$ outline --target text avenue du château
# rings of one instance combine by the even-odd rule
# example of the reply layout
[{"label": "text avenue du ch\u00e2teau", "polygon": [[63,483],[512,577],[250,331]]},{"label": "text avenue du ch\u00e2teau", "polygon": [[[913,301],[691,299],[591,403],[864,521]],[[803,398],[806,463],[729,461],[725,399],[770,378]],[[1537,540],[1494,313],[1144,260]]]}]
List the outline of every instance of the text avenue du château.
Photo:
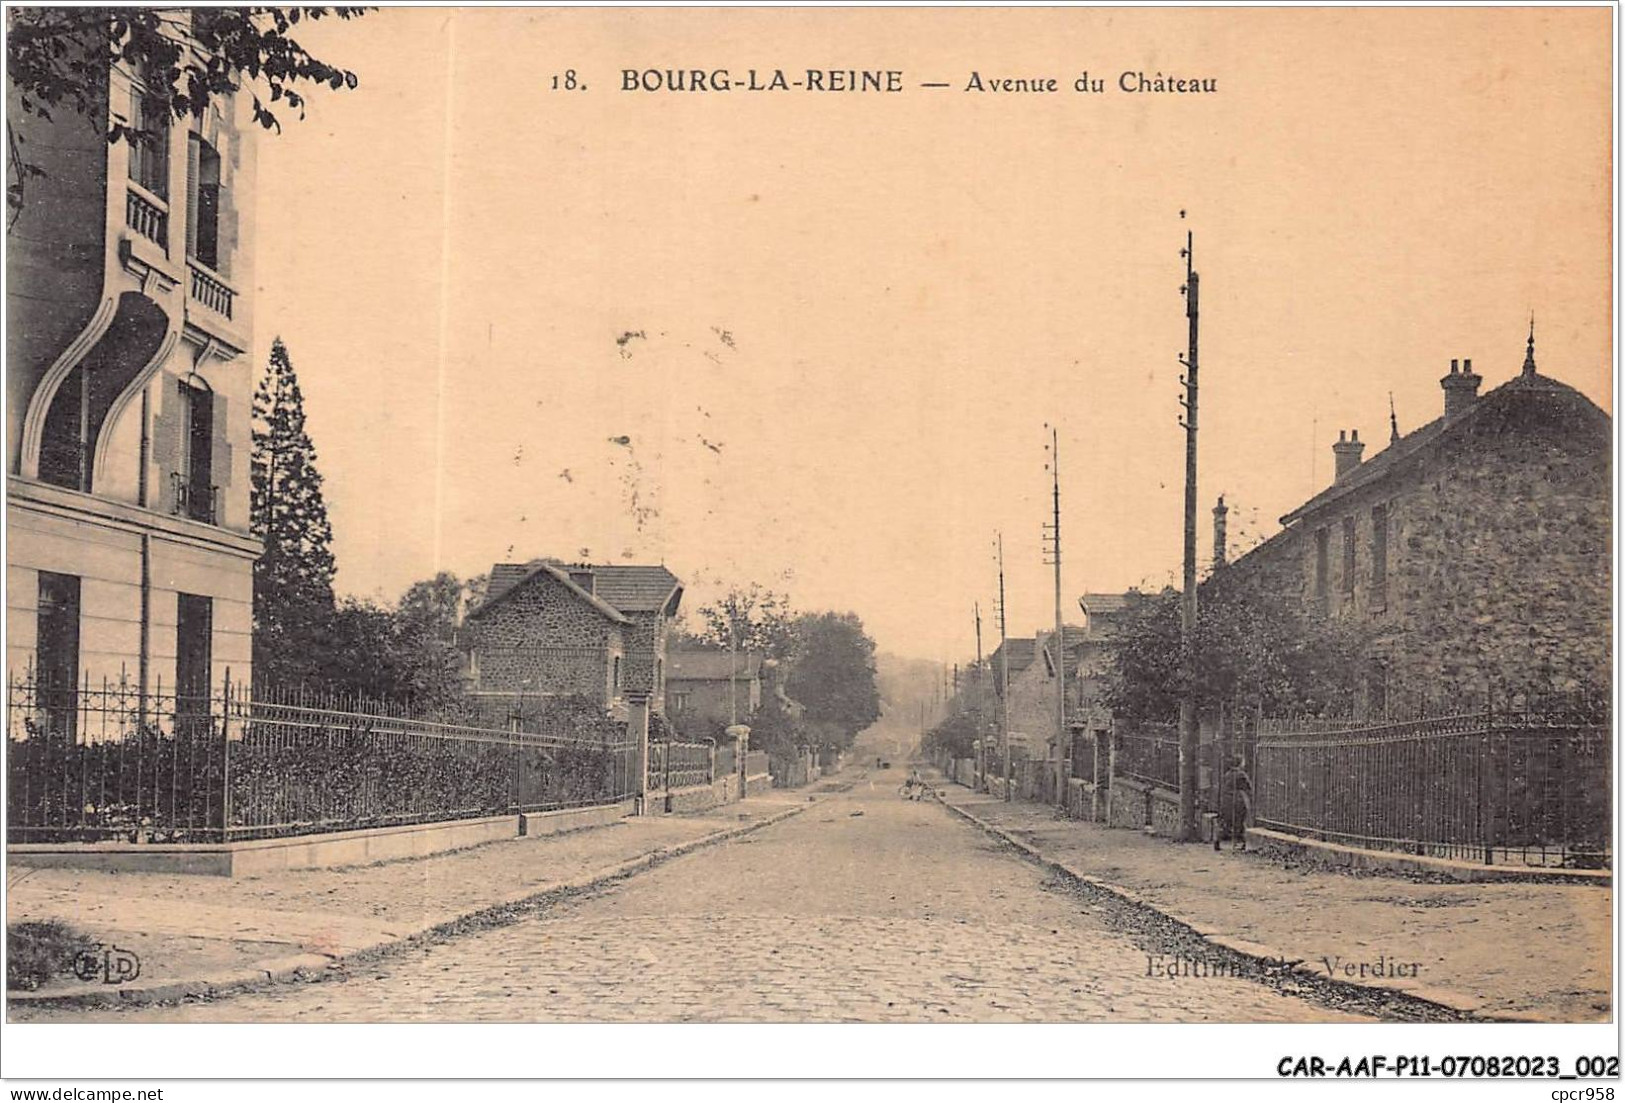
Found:
[{"label": "text avenue du ch\u00e2teau", "polygon": [[625,68],[621,70],[621,92],[724,92],[733,91],[778,92],[899,93],[910,87],[950,89],[993,96],[1059,92],[1157,94],[1217,93],[1217,77],[1128,70],[1105,76],[1085,70],[1074,78],[1033,75],[1019,76],[973,71],[962,81],[906,81],[902,70],[815,69],[795,70],[749,68],[742,73],[726,68]]}]

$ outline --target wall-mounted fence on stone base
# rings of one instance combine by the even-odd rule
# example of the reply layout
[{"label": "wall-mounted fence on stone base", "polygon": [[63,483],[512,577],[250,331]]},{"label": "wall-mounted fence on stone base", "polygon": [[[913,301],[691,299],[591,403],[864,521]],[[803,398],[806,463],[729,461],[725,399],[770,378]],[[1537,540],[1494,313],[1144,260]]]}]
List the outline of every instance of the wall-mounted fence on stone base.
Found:
[{"label": "wall-mounted fence on stone base", "polygon": [[1485,863],[1588,869],[1607,868],[1612,855],[1611,729],[1605,703],[1574,700],[1510,701],[1499,708],[1392,723],[1310,720],[1265,722],[1256,743],[1253,823],[1257,826],[1342,845]]},{"label": "wall-mounted fence on stone base", "polygon": [[636,750],[622,723],[602,718],[577,718],[559,732],[513,730],[425,720],[399,712],[346,710],[298,693],[273,694],[230,684],[194,695],[143,691],[127,683],[55,687],[12,676],[7,690],[7,843],[221,843],[401,826],[600,805],[626,800],[636,791]]}]

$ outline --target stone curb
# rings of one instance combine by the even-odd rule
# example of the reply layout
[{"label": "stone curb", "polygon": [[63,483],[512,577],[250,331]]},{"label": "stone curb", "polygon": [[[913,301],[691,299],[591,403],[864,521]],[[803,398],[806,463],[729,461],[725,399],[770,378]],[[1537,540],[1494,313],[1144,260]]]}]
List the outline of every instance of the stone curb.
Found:
[{"label": "stone curb", "polygon": [[10,1005],[48,1008],[134,1006],[182,999],[188,996],[217,996],[253,987],[290,982],[327,971],[351,961],[378,956],[398,946],[543,898],[572,894],[606,885],[699,849],[752,833],[798,815],[815,803],[809,795],[807,803],[791,806],[751,824],[726,828],[671,846],[659,848],[575,878],[520,890],[472,911],[438,919],[395,937],[333,955],[310,953],[286,956],[218,975],[188,978],[140,987],[52,993],[7,992],[6,999]]},{"label": "stone curb", "polygon": [[[1273,948],[1227,935],[1148,899],[1135,891],[1079,871],[1056,859],[1047,858],[1035,847],[1001,828],[982,819],[938,794],[936,798],[946,809],[1015,849],[1028,859],[1055,874],[1113,895],[1135,906],[1155,913],[1185,928],[1204,941],[1262,964],[1289,962],[1293,972],[1319,980],[1355,986],[1436,1005],[1450,1011],[1479,1016],[1485,1001],[1459,992],[1427,986],[1403,989],[1355,978],[1329,977],[1306,962],[1298,961]],[[1496,1014],[1495,1021],[1524,1021]]]}]

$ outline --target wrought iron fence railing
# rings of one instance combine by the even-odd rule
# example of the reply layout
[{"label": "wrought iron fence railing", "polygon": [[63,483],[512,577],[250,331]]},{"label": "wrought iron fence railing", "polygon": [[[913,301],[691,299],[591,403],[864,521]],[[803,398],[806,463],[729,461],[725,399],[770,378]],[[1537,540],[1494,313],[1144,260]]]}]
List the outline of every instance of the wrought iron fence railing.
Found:
[{"label": "wrought iron fence railing", "polygon": [[666,791],[710,784],[712,779],[712,744],[675,741],[650,741],[649,746],[648,771],[648,788],[652,791]]},{"label": "wrought iron fence railing", "polygon": [[1179,740],[1177,724],[1141,723],[1131,726],[1120,727],[1115,734],[1116,744],[1114,775],[1161,788],[1177,790],[1179,786]]},{"label": "wrought iron fence railing", "polygon": [[12,676],[7,683],[7,842],[118,841],[161,843],[220,841],[308,834],[571,807],[623,800],[635,793],[636,748],[621,725],[596,723],[571,736],[435,722],[404,714],[339,710],[231,686],[197,694],[145,692],[127,683],[55,687]]},{"label": "wrought iron fence railing", "polygon": [[1607,866],[1611,848],[1611,730],[1606,715],[1597,709],[1524,707],[1445,715],[1394,723],[1334,721],[1262,722],[1253,758],[1253,821],[1256,825],[1349,845],[1487,862],[1590,868]]}]

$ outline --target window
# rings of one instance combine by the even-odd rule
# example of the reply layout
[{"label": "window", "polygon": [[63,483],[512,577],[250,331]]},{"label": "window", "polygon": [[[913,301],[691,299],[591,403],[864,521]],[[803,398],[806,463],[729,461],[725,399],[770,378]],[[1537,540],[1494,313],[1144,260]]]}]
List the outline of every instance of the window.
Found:
[{"label": "window", "polygon": [[1387,506],[1379,503],[1371,510],[1372,536],[1372,582],[1371,603],[1373,610],[1383,610],[1386,604],[1388,530]]},{"label": "window", "polygon": [[677,692],[672,695],[672,707],[675,712],[684,712],[689,706],[692,695],[688,692]]},{"label": "window", "polygon": [[40,571],[38,581],[36,652],[37,656],[36,689],[49,733],[71,737],[75,734],[76,712],[76,691],[79,674],[80,581],[77,576]]},{"label": "window", "polygon": [[139,133],[129,138],[129,179],[158,199],[167,201],[169,185],[169,118],[166,112],[159,110],[149,110],[143,101],[143,89],[132,87],[131,128]]},{"label": "window", "polygon": [[212,727],[210,694],[212,647],[212,599],[180,592],[177,596],[177,628],[175,697],[176,734],[194,737],[206,735]]},{"label": "window", "polygon": [[216,271],[220,270],[219,227],[221,187],[221,159],[217,150],[200,136],[194,133],[189,136],[188,164],[187,252],[189,257]]},{"label": "window", "polygon": [[1353,515],[1343,518],[1342,525],[1343,553],[1341,588],[1344,595],[1351,598],[1355,592],[1356,551],[1356,523]]},{"label": "window", "polygon": [[214,395],[205,387],[193,386],[183,382],[179,385],[181,408],[181,440],[179,468],[174,475],[174,514],[212,524],[216,522],[212,465],[214,438]]},{"label": "window", "polygon": [[620,697],[622,688],[621,656],[617,655],[613,657],[611,688],[612,697]]},{"label": "window", "polygon": [[1329,531],[1322,527],[1315,532],[1315,572],[1314,595],[1317,600],[1324,600],[1328,592],[1329,557]]},{"label": "window", "polygon": [[176,697],[206,700],[210,690],[212,638],[212,599],[180,592],[177,597]]}]

